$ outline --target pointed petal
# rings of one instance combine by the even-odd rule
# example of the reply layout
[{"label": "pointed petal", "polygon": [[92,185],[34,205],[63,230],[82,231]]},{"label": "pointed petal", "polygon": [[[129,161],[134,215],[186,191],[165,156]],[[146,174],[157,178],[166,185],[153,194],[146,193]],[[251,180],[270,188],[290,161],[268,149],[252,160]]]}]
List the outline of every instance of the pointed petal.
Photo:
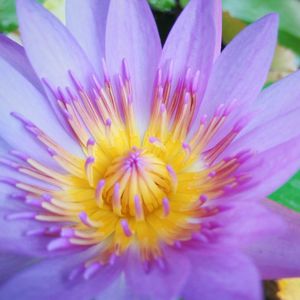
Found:
[{"label": "pointed petal", "polygon": [[7,220],[7,216],[14,213],[18,213],[20,211],[9,209],[5,209],[1,206],[0,217],[0,226],[6,230],[0,230],[0,235],[1,243],[0,248],[1,252],[8,252],[12,254],[21,255],[25,255],[39,257],[43,257],[49,255],[46,246],[51,241],[50,238],[41,237],[33,236],[26,236],[27,231],[35,229],[40,228],[39,224],[32,220]]},{"label": "pointed petal", "polygon": [[0,34],[0,57],[1,57],[19,72],[27,79],[40,91],[42,91],[42,87],[40,82],[37,77],[28,60],[25,53],[24,48],[4,35]]},{"label": "pointed petal", "polygon": [[195,250],[190,256],[193,267],[193,271],[190,276],[184,289],[183,298],[193,300],[199,299],[212,300],[218,299],[227,300],[232,300],[236,299],[243,300],[258,300],[262,299],[262,294],[260,280],[258,273],[254,265],[247,257],[240,253],[222,247],[220,250],[212,249],[200,249],[196,252]]},{"label": "pointed petal", "polygon": [[[51,255],[47,249],[47,244],[51,241],[51,237],[47,237],[42,235],[38,236],[30,235],[26,233],[29,231],[46,228],[50,224],[42,224],[31,218],[9,219],[10,215],[22,212],[35,212],[35,210],[28,207],[28,205],[24,204],[23,199],[10,196],[13,195],[22,195],[19,190],[10,185],[0,182],[0,228],[5,228],[5,230],[0,230],[0,253],[8,253],[18,255],[23,255],[33,257],[42,257]],[[14,179],[18,180],[19,176],[15,173],[15,178],[11,177],[12,171],[7,170],[9,174],[3,173],[3,167],[0,166],[1,177],[4,175]]]},{"label": "pointed petal", "polygon": [[179,76],[183,75],[187,68],[192,68],[193,72],[200,71],[200,82],[201,92],[198,97],[202,98],[211,70],[213,61],[220,51],[221,43],[220,37],[221,27],[221,1],[217,0],[210,1],[202,0],[191,0],[177,20],[170,33],[164,46],[160,63],[161,67],[166,67],[172,60],[174,64],[174,81],[176,82]]},{"label": "pointed petal", "polygon": [[138,299],[144,298],[155,299],[161,299],[163,300],[179,298],[182,287],[183,287],[190,272],[190,264],[186,256],[179,252],[174,251],[170,249],[166,249],[166,254],[165,259],[166,259],[164,268],[160,268],[156,265],[151,265],[148,273],[145,269],[139,257],[136,253],[130,253],[125,271],[125,275],[127,283]]},{"label": "pointed petal", "polygon": [[12,111],[22,115],[41,129],[61,145],[72,153],[80,155],[81,150],[75,142],[64,130],[60,125],[47,101],[25,78],[6,62],[0,58],[0,136],[9,144],[11,148],[22,151],[27,154],[47,164],[51,159],[46,149],[42,147],[28,130],[26,130],[24,124],[11,115]]},{"label": "pointed petal", "polygon": [[300,134],[300,121],[299,117],[300,113],[300,107],[298,107],[270,120],[266,122],[261,122],[261,124],[256,126],[251,130],[250,130],[240,137],[237,138],[226,150],[223,155],[233,154],[246,149],[251,149],[257,153],[259,153],[288,141],[294,138]]},{"label": "pointed petal", "polygon": [[34,259],[27,256],[21,255],[17,255],[9,253],[2,253],[1,251],[0,256],[0,286],[4,282],[6,281],[16,273],[23,269],[25,267],[33,263]]},{"label": "pointed petal", "polygon": [[299,103],[300,93],[300,70],[280,80],[264,90],[253,104],[253,109],[256,113],[252,120],[242,133],[243,135],[254,129],[259,127],[268,122],[286,114],[300,107],[300,101]]},{"label": "pointed petal", "polygon": [[103,78],[102,69],[102,60],[105,56],[105,41],[106,21],[109,4],[109,0],[84,0],[86,1],[78,0],[66,0],[66,19],[67,27],[76,39],[84,51],[101,79]]},{"label": "pointed petal", "polygon": [[68,72],[71,70],[82,83],[84,86],[87,82],[87,78],[92,71],[92,69],[85,55],[80,47],[72,36],[67,30],[53,15],[34,0],[17,0],[17,12],[20,28],[21,36],[25,49],[27,55],[33,67],[40,78],[45,78],[55,87],[59,86],[64,87],[70,85],[70,80]]},{"label": "pointed petal", "polygon": [[41,300],[39,299],[51,300],[55,299],[60,300],[68,299],[77,300],[87,300],[92,299],[102,290],[113,282],[120,272],[121,264],[110,266],[102,266],[94,276],[87,281],[82,277],[82,273],[76,278],[70,281],[69,277],[72,271],[79,267],[91,257],[91,250],[96,254],[93,248],[82,253],[65,256],[53,259],[47,259],[24,270],[16,275],[5,284],[1,286],[0,293],[0,299],[7,299]]},{"label": "pointed petal", "polygon": [[221,52],[222,40],[222,2],[217,0],[214,4],[215,4],[215,8],[214,9],[215,13],[214,18],[215,22],[216,34],[216,39],[214,57],[214,61],[217,59]]},{"label": "pointed petal", "polygon": [[118,278],[110,285],[96,297],[93,299],[98,300],[105,300],[112,299],[129,300],[136,299],[133,294],[129,287],[127,286],[125,281],[124,274],[120,274],[122,275]]},{"label": "pointed petal", "polygon": [[155,22],[148,4],[146,0],[134,0],[130,1],[116,0],[111,0],[107,21],[106,42],[106,57],[109,69],[113,76],[120,73],[122,61],[125,58],[127,62],[133,88],[133,103],[138,124],[141,134],[146,128],[149,116],[153,85],[158,62],[161,52],[161,46],[159,37]]},{"label": "pointed petal", "polygon": [[[255,155],[250,159],[244,163],[238,171],[242,174],[249,176],[252,180],[246,183],[246,187],[242,192],[244,197],[248,199],[261,199],[266,197],[273,192],[288,180],[300,167],[300,136],[297,137],[286,142],[273,147]],[[241,194],[237,195],[240,197]]]},{"label": "pointed petal", "polygon": [[[225,49],[215,63],[212,72],[204,98],[201,107],[201,113],[211,116],[219,105],[228,103],[234,100],[238,101],[240,107],[253,101],[257,97],[265,82],[271,63],[277,39],[278,18],[276,14],[270,14],[257,21],[249,26],[240,33],[234,39]],[[234,120],[235,115],[233,112],[228,118],[226,122],[227,126],[233,125],[230,120]]]},{"label": "pointed petal", "polygon": [[300,214],[292,211],[279,204],[278,204],[273,201],[266,199],[264,203],[266,207],[279,216],[286,222],[287,228],[283,233],[273,234],[263,239],[259,239],[254,243],[248,244],[245,251],[254,261],[264,279],[275,279],[291,277],[300,277],[300,262],[299,258],[300,248]]},{"label": "pointed petal", "polygon": [[255,243],[258,235],[261,238],[271,235],[278,232],[284,224],[278,216],[269,210],[265,208],[259,199],[245,199],[243,196],[238,199],[234,199],[231,197],[226,197],[217,201],[223,209],[224,210],[210,219],[220,225],[219,230],[215,232],[215,238],[218,238],[220,242],[231,245],[237,249],[241,248],[245,244]]}]

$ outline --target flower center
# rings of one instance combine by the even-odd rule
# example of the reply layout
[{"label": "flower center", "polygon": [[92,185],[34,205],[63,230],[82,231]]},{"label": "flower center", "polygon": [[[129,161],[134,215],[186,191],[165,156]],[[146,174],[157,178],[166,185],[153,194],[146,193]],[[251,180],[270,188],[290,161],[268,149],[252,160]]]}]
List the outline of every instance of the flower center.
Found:
[{"label": "flower center", "polygon": [[133,216],[139,219],[143,219],[145,214],[151,213],[155,209],[161,206],[163,200],[168,194],[171,188],[171,184],[165,163],[158,158],[144,150],[134,148],[127,155],[115,158],[111,163],[104,174],[103,189],[103,200],[111,206],[113,211],[119,216]]},{"label": "flower center", "polygon": [[116,93],[107,73],[102,87],[94,76],[92,83],[92,94],[84,89],[70,72],[75,91],[57,89],[51,89],[49,83],[45,83],[57,100],[61,116],[71,129],[75,139],[82,148],[83,157],[76,157],[64,149],[30,121],[16,112],[12,112],[12,116],[22,122],[25,129],[33,135],[37,142],[44,146],[50,155],[49,160],[53,159],[60,166],[60,171],[55,170],[18,151],[12,151],[9,158],[1,159],[1,163],[21,174],[21,179],[4,178],[0,180],[14,187],[18,192],[11,194],[11,198],[22,200],[29,205],[29,210],[8,215],[9,220],[28,218],[36,220],[39,228],[30,230],[27,235],[42,235],[51,238],[48,247],[49,251],[74,247],[102,246],[99,254],[86,264],[87,273],[97,265],[113,261],[115,256],[121,255],[132,246],[139,249],[142,262],[163,258],[163,247],[168,246],[178,246],[202,234],[209,227],[205,219],[218,213],[219,209],[210,201],[237,188],[245,182],[247,175],[238,173],[238,168],[249,156],[249,151],[244,151],[220,160],[219,156],[241,130],[243,123],[239,121],[213,147],[209,144],[234,108],[235,102],[220,106],[211,117],[201,116],[196,126],[192,127],[197,105],[197,88],[199,80],[199,71],[192,76],[190,69],[180,78],[172,96],[172,77],[170,72],[163,83],[162,71],[158,70],[150,119],[148,128],[143,137],[138,134],[135,122],[132,100],[132,90],[129,74],[124,61],[118,85],[119,91]]}]

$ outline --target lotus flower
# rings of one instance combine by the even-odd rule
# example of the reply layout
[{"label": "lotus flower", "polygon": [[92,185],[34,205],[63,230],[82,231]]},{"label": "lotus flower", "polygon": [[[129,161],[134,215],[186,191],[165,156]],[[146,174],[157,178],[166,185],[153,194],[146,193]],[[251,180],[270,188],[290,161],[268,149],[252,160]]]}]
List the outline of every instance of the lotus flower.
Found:
[{"label": "lotus flower", "polygon": [[24,49],[1,35],[0,52],[0,73],[1,171],[1,277],[0,299],[70,299],[74,300],[109,299],[252,299],[262,299],[261,279],[300,276],[300,223],[298,215],[265,198],[299,169],[300,149],[300,73],[295,73],[261,92],[268,72],[277,38],[277,16],[273,14],[264,17],[241,32],[221,54],[221,1],[191,0],[173,27],[163,48],[149,6],[145,0],[67,0],[66,27],[34,0],[17,0],[17,10]]}]

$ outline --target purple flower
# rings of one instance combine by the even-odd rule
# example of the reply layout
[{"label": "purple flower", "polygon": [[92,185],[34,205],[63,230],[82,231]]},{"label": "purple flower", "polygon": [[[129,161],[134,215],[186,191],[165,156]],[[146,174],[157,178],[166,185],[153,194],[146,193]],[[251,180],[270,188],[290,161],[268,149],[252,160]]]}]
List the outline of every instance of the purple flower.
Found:
[{"label": "purple flower", "polygon": [[220,54],[221,16],[221,1],[192,0],[178,19],[162,49],[153,17],[145,0],[67,0],[67,28],[33,0],[17,0],[17,10],[24,49],[3,36],[0,37],[0,131],[2,140],[0,234],[1,248],[0,299],[87,299],[171,299],[236,300],[261,299],[261,279],[300,276],[300,220],[298,215],[265,198],[299,169],[300,149],[300,73],[296,73],[282,80],[260,93],[268,72],[277,38],[277,16],[273,14],[266,16],[248,27]]}]

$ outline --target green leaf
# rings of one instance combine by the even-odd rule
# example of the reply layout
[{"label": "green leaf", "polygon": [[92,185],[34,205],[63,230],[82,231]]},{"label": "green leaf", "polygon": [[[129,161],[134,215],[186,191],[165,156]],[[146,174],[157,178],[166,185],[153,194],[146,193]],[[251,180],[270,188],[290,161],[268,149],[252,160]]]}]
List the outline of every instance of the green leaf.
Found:
[{"label": "green leaf", "polygon": [[189,1],[190,0],[179,0],[180,5],[183,7],[185,7]]},{"label": "green leaf", "polygon": [[169,11],[176,7],[176,0],[148,0],[152,7],[157,10],[162,11]]},{"label": "green leaf", "polygon": [[223,0],[223,10],[229,11],[231,15],[235,17],[248,23],[253,22],[259,18],[271,12],[275,12],[279,13],[280,17],[280,23],[279,40],[280,44],[292,49],[300,55],[300,2],[296,0],[249,0],[245,1],[237,0]]},{"label": "green leaf", "polygon": [[300,172],[299,172],[293,176],[287,183],[270,196],[271,199],[284,205],[296,211],[300,212]]},{"label": "green leaf", "polygon": [[3,32],[9,32],[13,31],[17,29],[17,23],[15,11],[15,1],[13,0],[0,0],[0,31]]},{"label": "green leaf", "polygon": [[[15,0],[0,0],[0,32],[2,32],[6,33],[11,32],[17,30],[18,26],[16,15],[15,2]],[[38,0],[39,2],[43,2],[43,0]]]}]

